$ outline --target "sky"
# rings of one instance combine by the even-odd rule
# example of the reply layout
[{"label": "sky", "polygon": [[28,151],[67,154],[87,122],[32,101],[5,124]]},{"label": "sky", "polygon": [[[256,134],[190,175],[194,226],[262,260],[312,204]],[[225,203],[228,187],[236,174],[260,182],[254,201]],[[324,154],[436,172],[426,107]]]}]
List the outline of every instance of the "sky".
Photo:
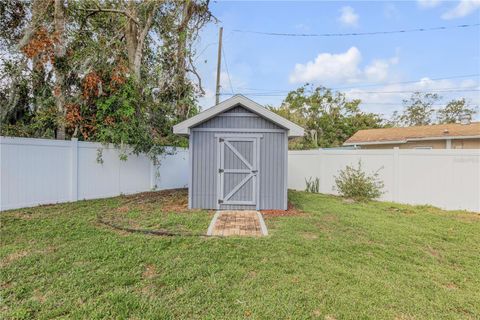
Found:
[{"label": "sky", "polygon": [[[279,106],[288,92],[308,83],[325,86],[345,92],[349,98],[362,99],[361,110],[378,113],[388,117],[394,111],[402,108],[402,99],[408,98],[412,91],[433,91],[443,96],[443,101],[465,96],[472,105],[480,105],[480,27],[454,28],[459,25],[480,24],[480,0],[457,1],[422,0],[418,1],[373,2],[361,1],[311,1],[307,2],[267,1],[211,1],[210,9],[219,22],[208,25],[203,31],[197,44],[196,65],[200,73],[206,94],[198,100],[203,110],[215,104],[215,84],[219,26],[223,27],[223,51],[221,77],[221,101],[226,99],[232,94],[243,94],[259,103]],[[238,31],[236,30],[278,33],[309,34],[340,33],[357,33],[425,28],[448,27],[446,30],[353,36],[305,37],[272,36]]]}]

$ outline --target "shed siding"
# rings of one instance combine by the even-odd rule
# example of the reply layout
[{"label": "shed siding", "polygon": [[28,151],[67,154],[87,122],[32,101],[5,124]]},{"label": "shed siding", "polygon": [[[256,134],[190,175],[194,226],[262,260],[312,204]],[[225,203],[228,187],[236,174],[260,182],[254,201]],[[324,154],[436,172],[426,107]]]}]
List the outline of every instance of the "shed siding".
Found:
[{"label": "shed siding", "polygon": [[245,114],[246,113],[253,116],[246,116],[226,117],[221,114],[205,122],[198,125],[194,128],[225,128],[248,129],[283,129],[274,123],[267,120],[243,108],[239,107],[236,107],[226,112],[226,114],[239,113]]},{"label": "shed siding", "polygon": [[[210,131],[195,131],[195,128],[220,128],[225,129],[229,128],[264,129],[282,129],[264,118],[250,116],[240,117],[234,117],[218,115],[194,128],[191,133],[194,143],[192,147],[192,178],[190,194],[192,208],[216,209],[217,202],[217,143],[214,135],[221,132]],[[287,130],[281,132],[257,132],[264,136],[260,141],[259,171],[258,178],[260,184],[259,193],[259,209],[285,209],[285,198],[287,183],[285,174],[286,162]],[[255,206],[241,205],[222,205],[220,209],[255,209]],[[226,111],[234,113],[251,113],[242,107],[236,107]],[[256,133],[252,131],[244,133],[232,132],[230,133],[250,135]],[[222,130],[221,133],[229,134],[228,130]]]},{"label": "shed siding", "polygon": [[237,106],[235,107],[234,107],[224,112],[225,113],[251,113],[250,111],[241,106]]}]

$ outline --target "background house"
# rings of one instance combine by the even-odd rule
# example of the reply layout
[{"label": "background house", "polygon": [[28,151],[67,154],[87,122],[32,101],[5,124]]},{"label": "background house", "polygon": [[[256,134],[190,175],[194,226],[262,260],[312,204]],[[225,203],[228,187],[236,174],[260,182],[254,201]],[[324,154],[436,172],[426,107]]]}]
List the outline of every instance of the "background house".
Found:
[{"label": "background house", "polygon": [[396,147],[403,149],[480,149],[480,122],[471,122],[463,124],[458,123],[396,128],[369,129],[358,131],[344,143],[344,146],[351,146],[363,149],[390,149]]}]

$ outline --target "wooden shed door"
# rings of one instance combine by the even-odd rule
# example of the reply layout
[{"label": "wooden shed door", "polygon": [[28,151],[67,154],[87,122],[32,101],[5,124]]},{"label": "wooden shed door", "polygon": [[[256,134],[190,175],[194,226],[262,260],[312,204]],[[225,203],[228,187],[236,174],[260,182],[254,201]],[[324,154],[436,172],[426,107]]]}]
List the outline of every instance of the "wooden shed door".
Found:
[{"label": "wooden shed door", "polygon": [[218,208],[220,209],[222,205],[252,205],[257,206],[258,200],[258,160],[259,152],[258,147],[259,145],[258,138],[247,137],[239,135],[239,137],[217,137],[218,145],[217,161],[218,165],[218,186],[217,190],[218,198]]}]

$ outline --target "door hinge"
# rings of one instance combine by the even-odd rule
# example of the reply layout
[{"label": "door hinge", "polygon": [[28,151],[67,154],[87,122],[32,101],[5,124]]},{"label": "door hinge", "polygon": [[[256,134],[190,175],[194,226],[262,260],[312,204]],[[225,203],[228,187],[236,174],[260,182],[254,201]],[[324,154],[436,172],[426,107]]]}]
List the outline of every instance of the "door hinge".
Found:
[{"label": "door hinge", "polygon": [[224,171],[224,169],[219,169],[218,171],[219,173],[223,173]]},{"label": "door hinge", "polygon": [[223,200],[222,199],[218,199],[218,203],[221,204],[223,203]]},{"label": "door hinge", "polygon": [[219,138],[219,142],[223,142],[224,140],[224,138]]}]

